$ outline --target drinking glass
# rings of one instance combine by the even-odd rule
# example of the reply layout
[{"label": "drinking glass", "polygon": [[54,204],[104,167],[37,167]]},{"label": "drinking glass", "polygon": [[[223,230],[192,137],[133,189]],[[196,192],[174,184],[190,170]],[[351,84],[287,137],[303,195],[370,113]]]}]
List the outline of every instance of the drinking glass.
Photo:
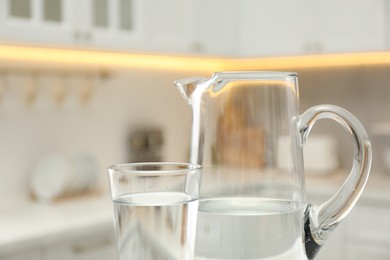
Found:
[{"label": "drinking glass", "polygon": [[196,228],[201,167],[197,164],[179,163],[134,163],[114,165],[108,168],[114,215],[114,224],[117,241],[118,260],[130,259],[157,260],[189,260],[193,259]]}]

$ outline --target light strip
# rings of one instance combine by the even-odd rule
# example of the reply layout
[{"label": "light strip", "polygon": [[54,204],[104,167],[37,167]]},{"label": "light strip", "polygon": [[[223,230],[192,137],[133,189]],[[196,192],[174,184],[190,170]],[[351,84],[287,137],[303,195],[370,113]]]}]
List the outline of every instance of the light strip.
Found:
[{"label": "light strip", "polygon": [[128,53],[84,50],[45,48],[37,47],[14,46],[6,45],[0,45],[0,62],[8,61],[17,62],[32,62],[46,64],[55,64],[98,67],[109,68],[129,68],[152,69],[178,70],[185,71],[208,71],[223,70],[224,66],[223,60],[219,59],[199,57],[191,57],[163,55],[139,54]]},{"label": "light strip", "polygon": [[257,58],[224,58],[200,57],[148,54],[136,54],[132,53],[67,49],[35,47],[4,45],[0,45],[0,64],[7,64],[7,62],[50,64],[65,66],[79,66],[111,68],[130,68],[149,69],[204,72],[210,73],[211,72],[229,70],[276,70],[287,69],[291,70],[330,67],[363,66],[366,65],[390,65],[390,52],[373,52],[342,54],[311,55],[283,57]]},{"label": "light strip", "polygon": [[268,70],[289,69],[311,69],[329,67],[347,67],[356,66],[379,65],[390,65],[390,52],[367,52],[363,53],[333,54],[314,55],[279,57],[252,59],[239,59],[235,60],[233,65],[230,61],[228,67],[233,69],[238,68],[245,70],[255,70],[264,68]]}]

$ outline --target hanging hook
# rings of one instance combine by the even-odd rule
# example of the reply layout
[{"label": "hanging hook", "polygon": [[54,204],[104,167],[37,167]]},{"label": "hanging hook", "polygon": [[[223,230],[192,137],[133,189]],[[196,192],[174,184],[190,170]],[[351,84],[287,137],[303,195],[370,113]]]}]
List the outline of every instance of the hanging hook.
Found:
[{"label": "hanging hook", "polygon": [[83,104],[85,104],[91,100],[93,89],[93,84],[92,79],[93,81],[92,75],[88,74],[86,74],[83,82],[80,89],[80,99]]},{"label": "hanging hook", "polygon": [[25,101],[27,105],[32,105],[36,99],[37,95],[38,80],[38,76],[37,72],[33,71],[34,72],[31,72],[29,79],[27,79],[25,90]]},{"label": "hanging hook", "polygon": [[54,102],[59,105],[63,103],[65,99],[67,91],[66,80],[66,75],[64,74],[59,74],[57,78],[54,86],[53,95]]},{"label": "hanging hook", "polygon": [[4,99],[5,94],[6,90],[8,87],[7,72],[5,71],[0,71],[0,101]]}]

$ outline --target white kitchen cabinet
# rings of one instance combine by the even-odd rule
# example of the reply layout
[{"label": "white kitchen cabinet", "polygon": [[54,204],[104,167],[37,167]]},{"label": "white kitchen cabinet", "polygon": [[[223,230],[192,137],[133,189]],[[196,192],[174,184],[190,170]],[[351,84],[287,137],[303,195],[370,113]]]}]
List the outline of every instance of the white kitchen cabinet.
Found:
[{"label": "white kitchen cabinet", "polygon": [[[136,50],[141,48],[142,32],[143,27],[142,18],[144,14],[143,4],[143,0],[88,0],[86,1],[80,1],[80,4],[77,4],[78,13],[76,16],[82,18],[80,22],[83,26],[80,32],[87,36],[87,40],[84,44],[97,48],[121,50]],[[73,27],[78,28],[78,24]]]},{"label": "white kitchen cabinet", "polygon": [[384,1],[356,0],[345,0],[341,1],[335,0],[329,0],[325,1],[319,0],[315,0],[315,5],[316,14],[313,18],[314,34],[312,38],[318,43],[317,52],[332,53],[347,52],[370,51],[383,50],[385,46],[385,32],[384,34],[385,22]]},{"label": "white kitchen cabinet", "polygon": [[390,2],[389,0],[385,0],[384,3],[384,22],[385,40],[385,49],[389,50],[390,48]]},{"label": "white kitchen cabinet", "polygon": [[[374,200],[365,199],[363,194],[363,198],[360,198],[358,202],[348,215],[330,235],[324,246],[320,250],[316,259],[321,260],[345,260],[390,259],[390,222],[388,221],[390,217],[390,206],[386,203]],[[312,191],[307,194],[309,202],[319,205],[329,198],[332,194],[326,195],[317,193]],[[335,185],[331,190],[337,190]],[[311,187],[310,181],[306,186]]]},{"label": "white kitchen cabinet", "polygon": [[[349,219],[349,215],[346,220],[345,218],[340,224],[330,235],[328,239],[325,243],[321,248],[315,259],[318,260],[346,260],[345,255],[345,251],[346,237]],[[312,204],[316,205],[320,205],[330,198],[331,194],[327,196],[321,195],[314,193],[308,193],[308,199]]]},{"label": "white kitchen cabinet", "polygon": [[190,45],[190,51],[193,53],[197,53],[209,55],[226,56],[235,56],[238,49],[240,38],[239,31],[240,33],[240,8],[245,2],[233,0],[215,0],[211,1],[207,0],[192,0],[192,25],[191,29],[192,33],[192,37]]},{"label": "white kitchen cabinet", "polygon": [[237,37],[240,37],[239,54],[243,56],[270,56],[296,54],[300,54],[305,51],[306,41],[309,41],[310,29],[310,22],[313,10],[313,3],[309,0],[294,0],[290,1],[276,0],[272,1],[260,0],[248,0],[242,2],[240,14],[241,14],[240,33]]},{"label": "white kitchen cabinet", "polygon": [[99,260],[116,259],[115,239],[113,233],[105,234],[98,233],[94,235],[89,235],[82,237],[76,237],[70,240],[55,239],[56,243],[43,244],[33,249],[23,249],[22,251],[12,252],[0,255],[0,260]]},{"label": "white kitchen cabinet", "polygon": [[388,221],[390,217],[390,208],[386,205],[377,205],[369,203],[360,203],[351,214],[350,220],[348,223],[348,228],[346,238],[349,242],[346,247],[347,253],[347,259],[390,259],[390,222]]},{"label": "white kitchen cabinet", "polygon": [[[390,208],[388,204],[381,203],[374,200],[368,200],[361,198],[357,204],[335,230],[331,233],[329,238],[319,253],[316,259],[321,260],[359,260],[376,259],[374,260],[390,259],[390,222],[388,221],[390,217]],[[327,198],[326,196],[309,193],[308,197],[310,201],[317,205],[325,201]]]},{"label": "white kitchen cabinet", "polygon": [[178,53],[227,56],[234,54],[237,49],[237,45],[239,41],[238,32],[239,7],[240,3],[234,0],[215,0],[211,1],[205,0],[144,0],[144,9],[147,10],[143,19],[145,32],[145,40],[144,47],[152,51],[161,51],[171,53]]},{"label": "white kitchen cabinet", "polygon": [[320,0],[297,0],[287,1],[277,0],[273,1],[259,0],[250,0],[242,2],[241,21],[240,28],[241,32],[239,53],[244,56],[266,56],[349,52],[381,50],[385,47],[385,22],[384,1],[354,0],[339,1],[335,0],[324,1]]},{"label": "white kitchen cabinet", "polygon": [[316,258],[314,259],[319,260],[346,260],[345,255],[346,254],[345,250],[345,245],[347,242],[345,238],[346,227],[346,223],[342,222],[330,235],[328,239],[322,247],[319,252]]},{"label": "white kitchen cabinet", "polygon": [[131,50],[140,47],[141,32],[142,0],[116,0],[112,1],[106,0],[68,1],[62,0],[1,0],[0,5],[0,42],[23,43],[28,43],[72,47],[87,47]]},{"label": "white kitchen cabinet", "polygon": [[355,245],[348,246],[346,247],[347,253],[347,257],[343,259],[360,260],[367,260],[371,259],[376,260],[389,260],[390,258],[390,249],[387,247],[377,247],[369,245],[364,244],[358,245],[360,244],[353,244]]},{"label": "white kitchen cabinet", "polygon": [[0,41],[20,43],[26,42],[31,43],[60,44],[71,44],[72,26],[72,1],[58,0],[2,0],[0,3]]},{"label": "white kitchen cabinet", "polygon": [[113,236],[98,235],[88,237],[75,239],[71,241],[64,241],[60,243],[53,245],[48,246],[43,249],[43,256],[40,260],[97,260],[116,259],[115,241]]},{"label": "white kitchen cabinet", "polygon": [[143,47],[147,50],[155,51],[159,51],[171,53],[190,53],[191,32],[192,33],[190,29],[192,16],[191,5],[191,0],[143,0],[145,14],[142,19],[144,32],[144,43]]},{"label": "white kitchen cabinet", "polygon": [[215,56],[256,57],[272,56],[383,50],[390,47],[390,32],[388,24],[390,20],[390,7],[389,0],[372,1],[368,0],[292,0],[288,1],[278,0],[247,0],[243,1],[231,0],[93,0],[76,1],[55,0],[0,0],[0,42],[27,43],[72,47],[84,47],[113,50],[159,52],[185,54],[199,54]]},{"label": "white kitchen cabinet", "polygon": [[212,1],[202,0],[96,0],[75,1],[54,0],[1,0],[0,5],[0,42],[28,43],[72,47],[85,47],[103,49],[193,54],[226,55],[234,54],[239,40],[238,36],[239,2],[232,0],[216,0]]},{"label": "white kitchen cabinet", "polygon": [[0,255],[0,259],[3,260],[42,260],[42,252],[39,248],[37,249],[30,250],[14,253],[7,255]]}]

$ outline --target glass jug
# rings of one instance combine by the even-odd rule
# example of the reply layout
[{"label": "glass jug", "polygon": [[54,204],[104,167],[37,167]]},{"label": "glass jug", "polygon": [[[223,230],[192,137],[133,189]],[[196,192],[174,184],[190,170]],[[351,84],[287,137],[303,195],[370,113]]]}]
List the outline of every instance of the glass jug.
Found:
[{"label": "glass jug", "polygon": [[[320,105],[311,108],[299,116],[299,105],[298,78],[296,73],[284,72],[222,72],[213,74],[212,79],[200,78],[189,78],[176,81],[175,84],[192,109],[192,125],[190,161],[203,166],[198,217],[195,259],[312,259],[324,243],[330,233],[348,213],[361,195],[369,174],[371,163],[371,146],[365,130],[359,121],[349,112],[339,107],[331,105]],[[311,128],[317,120],[325,118],[335,120],[351,135],[354,146],[353,166],[349,176],[337,194],[321,205],[313,205],[307,202],[305,195],[303,149]]]}]

